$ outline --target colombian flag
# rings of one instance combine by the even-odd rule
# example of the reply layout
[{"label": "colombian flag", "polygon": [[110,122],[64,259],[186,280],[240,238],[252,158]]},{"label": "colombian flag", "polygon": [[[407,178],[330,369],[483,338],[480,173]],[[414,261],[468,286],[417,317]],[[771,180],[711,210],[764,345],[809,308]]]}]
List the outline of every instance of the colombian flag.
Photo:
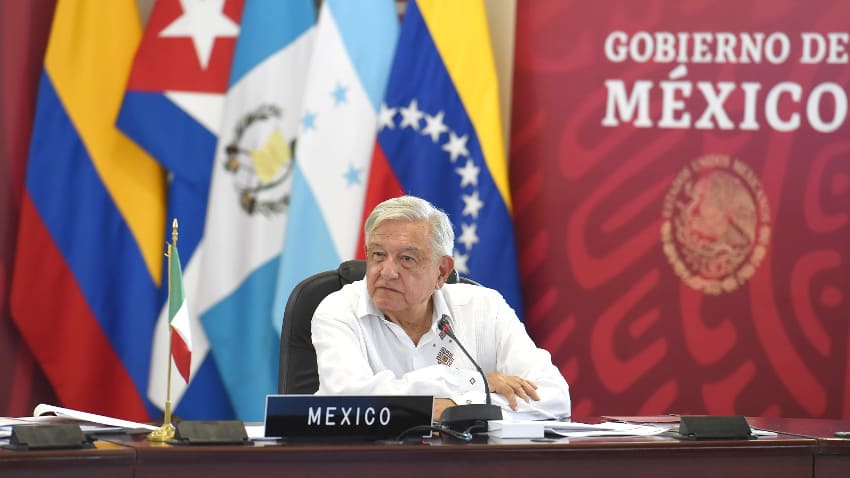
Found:
[{"label": "colombian flag", "polygon": [[59,0],[55,13],[40,84],[22,207],[11,300],[12,317],[45,372],[64,406],[143,422],[151,419],[144,395],[147,388],[152,332],[158,309],[158,290],[162,273],[164,225],[164,177],[161,167],[114,127],[136,46],[142,34],[135,0]]},{"label": "colombian flag", "polygon": [[371,169],[364,210],[364,217],[382,200],[405,193],[426,199],[446,212],[454,225],[456,236],[454,256],[457,271],[489,287],[499,290],[518,314],[522,312],[506,164],[499,110],[498,84],[483,2],[476,0],[449,2],[437,0],[419,0],[408,3],[384,101],[378,114],[379,132]]}]

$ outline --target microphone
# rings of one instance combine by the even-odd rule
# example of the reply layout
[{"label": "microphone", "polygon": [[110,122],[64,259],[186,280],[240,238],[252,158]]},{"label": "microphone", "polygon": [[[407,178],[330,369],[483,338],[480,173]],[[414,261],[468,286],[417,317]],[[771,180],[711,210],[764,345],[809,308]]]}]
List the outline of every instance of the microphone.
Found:
[{"label": "microphone", "polygon": [[440,331],[454,340],[483,378],[486,404],[464,404],[448,407],[442,412],[440,423],[454,430],[469,432],[487,431],[487,421],[503,419],[501,407],[491,404],[489,384],[486,375],[455,335],[446,314],[443,314],[437,325]]}]

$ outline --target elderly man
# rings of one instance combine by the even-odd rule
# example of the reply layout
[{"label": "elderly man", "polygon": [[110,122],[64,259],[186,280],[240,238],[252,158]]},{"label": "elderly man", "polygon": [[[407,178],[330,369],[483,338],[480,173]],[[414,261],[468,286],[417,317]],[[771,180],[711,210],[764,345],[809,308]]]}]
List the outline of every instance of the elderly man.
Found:
[{"label": "elderly man", "polygon": [[435,397],[434,418],[439,417],[445,408],[456,404],[485,403],[485,395],[481,377],[455,341],[438,329],[437,322],[446,315],[457,337],[486,373],[493,396],[492,402],[502,407],[505,418],[569,418],[571,405],[568,385],[552,362],[549,353],[535,346],[516,314],[496,290],[469,284],[445,284],[454,266],[452,255],[454,235],[448,216],[421,198],[404,196],[385,201],[374,209],[364,224],[367,262],[365,279],[345,286],[325,299],[318,307],[312,322],[312,339],[316,350],[320,385],[318,394],[431,395]]}]

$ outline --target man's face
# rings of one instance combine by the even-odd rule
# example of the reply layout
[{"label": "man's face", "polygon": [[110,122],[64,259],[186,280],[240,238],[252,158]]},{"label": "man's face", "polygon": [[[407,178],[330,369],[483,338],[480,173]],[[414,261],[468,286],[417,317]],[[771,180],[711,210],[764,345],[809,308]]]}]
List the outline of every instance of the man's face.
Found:
[{"label": "man's face", "polygon": [[428,224],[424,221],[413,222],[392,220],[383,222],[372,231],[369,242],[366,246],[367,264],[366,276],[368,293],[377,307],[388,317],[406,320],[421,319],[428,311],[429,301],[434,290],[442,286],[453,265],[451,258],[446,256],[436,259],[430,238]]}]

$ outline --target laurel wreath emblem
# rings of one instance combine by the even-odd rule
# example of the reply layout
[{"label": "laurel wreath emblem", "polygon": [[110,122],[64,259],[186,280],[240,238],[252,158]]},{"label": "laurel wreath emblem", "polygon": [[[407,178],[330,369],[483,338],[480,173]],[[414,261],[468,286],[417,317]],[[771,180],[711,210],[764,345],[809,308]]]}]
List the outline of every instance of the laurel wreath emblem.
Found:
[{"label": "laurel wreath emblem", "polygon": [[[263,182],[257,175],[251,162],[250,157],[252,150],[245,148],[242,144],[248,131],[263,122],[279,120],[283,115],[283,109],[273,104],[263,104],[240,119],[234,128],[233,138],[225,148],[225,157],[223,166],[226,171],[234,175],[234,185],[238,193],[240,207],[249,214],[260,213],[266,216],[285,212],[290,202],[290,196],[288,191],[267,197],[261,193],[271,192],[290,178],[295,164],[294,152],[295,148],[295,140],[290,141],[288,145],[290,159],[285,161],[282,168],[271,181]],[[242,174],[241,180],[236,179]]]},{"label": "laurel wreath emblem", "polygon": [[770,212],[766,196],[756,174],[742,161],[723,155],[707,155],[694,160],[679,173],[665,199],[661,235],[664,252],[677,275],[692,288],[711,295],[716,295],[737,289],[753,276],[766,254],[770,236]]}]

